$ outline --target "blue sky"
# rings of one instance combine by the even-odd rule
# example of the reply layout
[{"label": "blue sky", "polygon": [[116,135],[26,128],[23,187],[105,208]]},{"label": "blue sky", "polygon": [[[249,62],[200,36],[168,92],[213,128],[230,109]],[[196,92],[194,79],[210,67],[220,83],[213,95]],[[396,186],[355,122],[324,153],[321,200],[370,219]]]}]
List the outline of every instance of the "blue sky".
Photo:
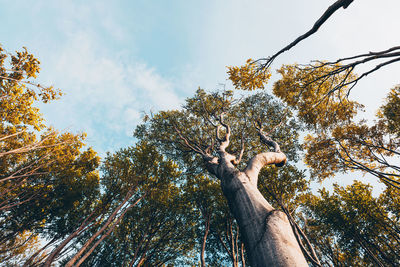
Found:
[{"label": "blue sky", "polygon": [[[40,107],[49,124],[61,129],[77,132],[83,131],[88,133],[88,143],[103,155],[107,151],[112,151],[133,143],[132,132],[141,119],[142,112],[179,108],[184,99],[192,95],[199,86],[208,90],[218,88],[220,83],[226,83],[226,65],[241,65],[247,58],[267,57],[308,29],[332,1],[310,0],[304,1],[240,0],[222,1],[145,0],[125,1],[12,1],[0,0],[0,43],[9,51],[18,50],[24,45],[41,60],[42,70],[39,79],[41,83],[58,87],[65,93],[61,100]],[[278,59],[273,67],[277,68],[284,63],[306,63],[314,59],[330,59],[387,48],[400,43],[398,12],[400,8],[400,2],[396,0],[375,1],[371,0],[356,0],[347,10],[341,10],[328,21],[315,36],[308,39]],[[400,64],[387,68],[359,83],[352,95],[367,106],[367,117],[374,113],[388,89],[398,83]]]}]

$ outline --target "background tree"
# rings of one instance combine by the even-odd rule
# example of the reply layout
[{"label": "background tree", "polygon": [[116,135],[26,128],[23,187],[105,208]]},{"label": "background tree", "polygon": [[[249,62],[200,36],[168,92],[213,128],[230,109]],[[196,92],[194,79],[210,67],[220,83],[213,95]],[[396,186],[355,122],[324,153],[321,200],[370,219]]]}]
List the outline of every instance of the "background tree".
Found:
[{"label": "background tree", "polygon": [[[322,73],[331,71],[331,67],[319,64],[317,68],[300,68],[296,65],[283,66],[278,72],[283,76],[274,85],[273,92],[295,110],[299,118],[305,125],[309,132],[305,139],[305,162],[310,168],[312,176],[322,180],[338,174],[356,170],[373,175],[388,186],[384,192],[392,192],[387,196],[393,204],[398,202],[393,193],[399,190],[397,165],[399,141],[395,126],[398,110],[394,108],[399,100],[397,87],[390,92],[385,103],[377,112],[377,118],[373,123],[362,120],[357,123],[356,114],[363,106],[347,98],[350,87],[343,86],[340,90],[330,91],[344,80],[340,75],[328,76],[323,80],[318,79]],[[399,260],[395,258],[398,239],[396,232],[399,227],[398,219],[391,215],[389,207],[381,201],[386,193],[382,193],[379,201],[372,198],[370,187],[356,181],[352,186],[341,188],[336,185],[335,192],[337,199],[333,200],[326,189],[322,189],[319,196],[313,196],[315,202],[309,201],[304,205],[313,211],[311,217],[303,217],[303,226],[326,264],[337,266],[385,266],[395,264]],[[375,230],[378,236],[392,236],[392,239],[370,236]],[[306,228],[312,225],[312,230]],[[358,214],[359,209],[362,214]]]},{"label": "background tree", "polygon": [[[350,87],[350,90],[357,84],[359,80],[378,70],[386,66],[400,61],[400,46],[395,46],[382,51],[370,52],[341,58],[334,61],[330,61],[322,62],[317,60],[318,66],[316,67],[311,64],[304,67],[316,69],[320,67],[329,67],[330,71],[324,73],[316,78],[316,81],[324,81],[326,78],[338,76],[342,77],[340,81],[330,88],[329,93],[330,94],[336,91],[340,91],[345,87]],[[261,76],[268,74],[271,66],[275,59],[283,53],[291,49],[307,38],[316,33],[323,24],[337,11],[342,8],[346,10],[355,0],[338,0],[329,6],[319,19],[317,19],[312,28],[305,33],[299,36],[293,41],[271,56],[254,60],[248,60],[247,64],[240,67],[231,68],[231,79],[235,87],[250,90],[262,87],[262,84],[249,82],[242,83],[241,81],[256,81]],[[355,69],[363,64],[367,70],[362,72],[359,76],[352,75]]]},{"label": "background tree", "polygon": [[[109,195],[115,205],[119,203],[126,192],[133,186],[137,186],[134,193],[137,197],[144,196],[142,200],[127,210],[125,215],[111,233],[106,242],[102,242],[86,260],[82,262],[84,266],[161,266],[175,261],[186,256],[193,247],[195,238],[192,225],[194,218],[191,208],[188,204],[182,190],[178,184],[181,174],[176,165],[172,161],[164,159],[162,155],[158,153],[154,146],[146,143],[140,143],[135,146],[120,150],[113,154],[108,154],[102,168],[102,183],[104,190],[104,194]],[[81,242],[82,243],[93,236],[89,233]]]},{"label": "background tree", "polygon": [[372,124],[364,120],[357,122],[355,116],[362,106],[355,101],[351,101],[347,97],[350,88],[343,87],[341,91],[329,92],[330,88],[341,82],[342,76],[328,77],[322,82],[316,82],[314,77],[317,77],[329,67],[314,69],[298,69],[296,65],[282,67],[279,71],[283,78],[274,84],[274,93],[296,110],[299,117],[313,133],[308,134],[305,139],[305,147],[307,151],[305,158],[306,163],[311,167],[313,175],[323,179],[339,172],[345,172],[349,170],[359,170],[373,175],[386,184],[398,188],[399,169],[394,160],[400,155],[397,151],[399,144],[399,137],[396,125],[399,111],[396,107],[399,101],[399,90],[396,86],[389,94],[385,103],[378,112],[377,120]]},{"label": "background tree", "polygon": [[399,244],[400,238],[399,231],[398,216],[390,214],[386,199],[389,192],[385,191],[377,197],[372,196],[372,187],[355,180],[353,184],[346,187],[335,185],[333,193],[329,193],[325,188],[320,191],[320,196],[310,196],[306,202],[306,210],[307,230],[310,238],[319,250],[322,259],[327,265],[340,266],[396,266],[400,263],[399,252]]},{"label": "background tree", "polygon": [[[375,176],[388,185],[399,188],[398,175],[398,167],[391,159],[398,156],[397,149],[399,145],[398,136],[396,136],[393,122],[398,119],[398,109],[393,109],[398,98],[399,91],[397,87],[391,91],[387,106],[382,108],[386,113],[379,111],[380,120],[370,128],[365,122],[355,123],[350,123],[360,105],[348,99],[350,92],[359,80],[387,65],[400,61],[399,45],[383,51],[373,52],[342,58],[335,61],[322,61],[318,60],[308,65],[298,65],[284,66],[278,71],[283,77],[274,85],[274,93],[281,98],[289,105],[296,109],[301,120],[305,121],[307,126],[315,131],[319,137],[308,137],[306,141],[309,152],[306,162],[323,178],[331,175],[335,172],[351,169],[367,172]],[[264,75],[269,75],[269,69],[276,58],[316,32],[332,15],[342,7],[347,9],[354,0],[337,0],[326,10],[309,31],[302,35],[270,57],[256,60],[248,60],[246,64],[241,67],[230,67],[228,72],[234,86],[238,89],[252,90],[263,87],[263,83],[241,82],[245,81],[256,81]],[[358,75],[354,73],[357,67],[375,63],[376,65]],[[361,156],[354,153],[360,145],[362,149]],[[317,159],[321,153],[325,153],[324,160]],[[348,123],[346,127],[339,124]]]},{"label": "background tree", "polygon": [[241,240],[237,223],[230,213],[228,205],[221,191],[219,181],[207,176],[202,175],[198,175],[193,177],[187,177],[184,189],[187,199],[193,206],[194,210],[198,215],[194,226],[197,233],[201,266],[213,265],[212,266],[220,264],[223,262],[231,262],[232,266],[246,265],[246,261],[243,242]]},{"label": "background tree", "polygon": [[29,240],[36,240],[39,234],[51,238],[60,238],[71,229],[91,202],[98,191],[98,174],[96,170],[100,160],[92,149],[82,151],[85,134],[59,133],[53,129],[45,127],[40,111],[35,105],[38,100],[45,103],[56,99],[61,95],[60,91],[51,87],[45,87],[33,82],[39,71],[39,61],[25,49],[21,52],[9,54],[0,46],[0,114],[1,118],[0,129],[0,213],[1,228],[0,242],[11,249],[20,242],[20,237],[30,233]]}]

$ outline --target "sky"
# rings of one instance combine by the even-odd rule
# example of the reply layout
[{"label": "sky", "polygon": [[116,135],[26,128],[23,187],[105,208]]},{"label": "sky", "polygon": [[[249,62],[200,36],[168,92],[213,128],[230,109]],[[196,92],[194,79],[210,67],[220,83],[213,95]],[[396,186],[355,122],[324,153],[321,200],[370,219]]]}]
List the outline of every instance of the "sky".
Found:
[{"label": "sky", "polygon": [[[41,61],[40,83],[60,88],[65,94],[59,101],[39,106],[48,124],[62,130],[88,133],[87,143],[104,156],[107,151],[113,151],[134,144],[132,133],[144,114],[164,109],[176,109],[200,87],[210,91],[221,88],[227,81],[226,66],[241,65],[249,58],[267,57],[307,31],[333,1],[309,0],[285,0],[281,1],[265,0],[216,0],[190,1],[186,0],[78,1],[67,0],[49,1],[0,0],[0,44],[9,51],[19,50],[24,46]],[[282,64],[305,63],[318,59],[330,60],[362,53],[387,49],[400,43],[398,12],[400,8],[400,0],[356,0],[348,8],[338,10],[318,32],[278,58],[272,67],[278,69]],[[398,83],[400,64],[396,64],[370,75],[359,83],[350,96],[366,106],[365,118],[372,118],[388,90]],[[280,77],[274,72],[272,81]],[[271,82],[265,90],[271,90]]]}]

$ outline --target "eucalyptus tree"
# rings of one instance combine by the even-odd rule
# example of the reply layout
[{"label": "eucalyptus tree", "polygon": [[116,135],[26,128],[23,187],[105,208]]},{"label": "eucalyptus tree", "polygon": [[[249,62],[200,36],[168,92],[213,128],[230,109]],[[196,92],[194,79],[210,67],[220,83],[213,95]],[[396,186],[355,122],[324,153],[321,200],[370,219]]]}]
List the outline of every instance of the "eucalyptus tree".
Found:
[{"label": "eucalyptus tree", "polygon": [[[181,110],[162,111],[146,118],[147,122],[139,126],[134,134],[140,139],[146,139],[153,143],[166,155],[173,159],[190,173],[199,173],[207,171],[219,180],[222,191],[234,218],[238,224],[242,238],[251,266],[308,266],[285,213],[273,208],[258,190],[258,176],[262,168],[268,165],[274,165],[281,168],[288,160],[298,161],[298,132],[299,126],[291,115],[289,109],[285,109],[281,103],[266,93],[259,93],[236,100],[231,91],[210,94],[199,88],[194,97],[187,99],[185,104]],[[265,82],[268,77],[264,76],[253,82]],[[265,152],[265,147],[271,147],[273,151]],[[264,147],[257,142],[258,137]],[[279,144],[273,140],[279,140]]]}]

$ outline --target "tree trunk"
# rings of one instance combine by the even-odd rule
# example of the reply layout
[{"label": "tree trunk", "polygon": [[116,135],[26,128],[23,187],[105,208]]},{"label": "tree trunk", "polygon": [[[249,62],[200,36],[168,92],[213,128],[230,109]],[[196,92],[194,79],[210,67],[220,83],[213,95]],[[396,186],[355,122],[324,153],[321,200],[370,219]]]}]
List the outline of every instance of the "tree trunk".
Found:
[{"label": "tree trunk", "polygon": [[[99,236],[106,230],[109,225],[111,225],[118,213],[123,207],[130,199],[135,191],[132,188],[127,194],[121,204],[116,208],[114,210],[108,218],[107,220],[101,228],[94,234],[89,238],[76,254],[66,263],[65,267],[70,267],[74,266],[75,262],[79,259],[89,246],[93,243],[95,239]],[[138,203],[145,195],[144,193],[134,204],[133,202],[132,207]]]},{"label": "tree trunk", "polygon": [[72,233],[60,244],[55,248],[47,258],[44,264],[43,263],[43,267],[50,267],[52,263],[57,257],[62,250],[66,247],[68,243],[83,232],[93,220],[94,220],[99,216],[93,216],[96,210],[93,210],[89,215],[76,230]]},{"label": "tree trunk", "polygon": [[[122,214],[121,214],[117,220],[103,236],[97,240],[95,244],[91,247],[87,253],[85,253],[75,266],[78,267],[89,257],[100,243],[112,233],[115,228],[120,222],[123,218],[128,210],[134,206],[134,203],[132,206],[126,207]],[[139,200],[136,202],[139,202],[140,198]]]},{"label": "tree trunk", "polygon": [[43,251],[49,246],[55,242],[56,240],[57,242],[57,238],[52,238],[54,239],[50,240],[47,244],[37,251],[26,261],[22,267],[26,267],[34,265],[32,263],[35,258]]},{"label": "tree trunk", "polygon": [[[230,126],[224,122],[223,117],[225,113],[222,112],[218,120],[220,125],[216,126],[216,139],[219,144],[217,151],[218,157],[210,153],[210,147],[204,150],[196,145],[191,145],[189,140],[183,136],[179,130],[175,127],[180,137],[190,149],[202,155],[207,170],[221,180],[221,188],[227,200],[229,207],[239,226],[240,232],[252,267],[265,267],[269,266],[280,267],[298,267],[302,266],[307,267],[308,265],[293,232],[292,228],[285,213],[274,209],[265,199],[257,188],[258,176],[261,169],[267,165],[274,164],[278,167],[284,166],[287,159],[285,154],[280,151],[280,146],[262,131],[261,123],[254,124],[258,132],[261,142],[266,145],[273,148],[275,152],[267,152],[258,154],[251,159],[244,170],[240,171],[236,166],[240,163],[244,149],[244,144],[242,141],[242,147],[238,158],[225,150],[229,146],[231,133]],[[221,127],[225,127],[225,138],[219,138],[219,131]]]},{"label": "tree trunk", "polygon": [[241,257],[242,267],[245,267],[246,266],[245,262],[244,251],[244,245],[242,242],[241,247]]},{"label": "tree trunk", "polygon": [[206,266],[205,261],[205,251],[206,243],[209,231],[210,225],[210,215],[207,214],[206,217],[205,227],[205,231],[203,237],[200,256],[201,263],[201,267],[205,267]]},{"label": "tree trunk", "polygon": [[249,178],[245,173],[236,171],[225,173],[221,180],[221,186],[230,208],[238,223],[245,245],[251,265],[255,267],[270,266],[308,266],[294,235],[290,224],[286,216],[283,212],[273,209],[271,205],[266,201],[259,191],[256,186],[251,183]]}]

